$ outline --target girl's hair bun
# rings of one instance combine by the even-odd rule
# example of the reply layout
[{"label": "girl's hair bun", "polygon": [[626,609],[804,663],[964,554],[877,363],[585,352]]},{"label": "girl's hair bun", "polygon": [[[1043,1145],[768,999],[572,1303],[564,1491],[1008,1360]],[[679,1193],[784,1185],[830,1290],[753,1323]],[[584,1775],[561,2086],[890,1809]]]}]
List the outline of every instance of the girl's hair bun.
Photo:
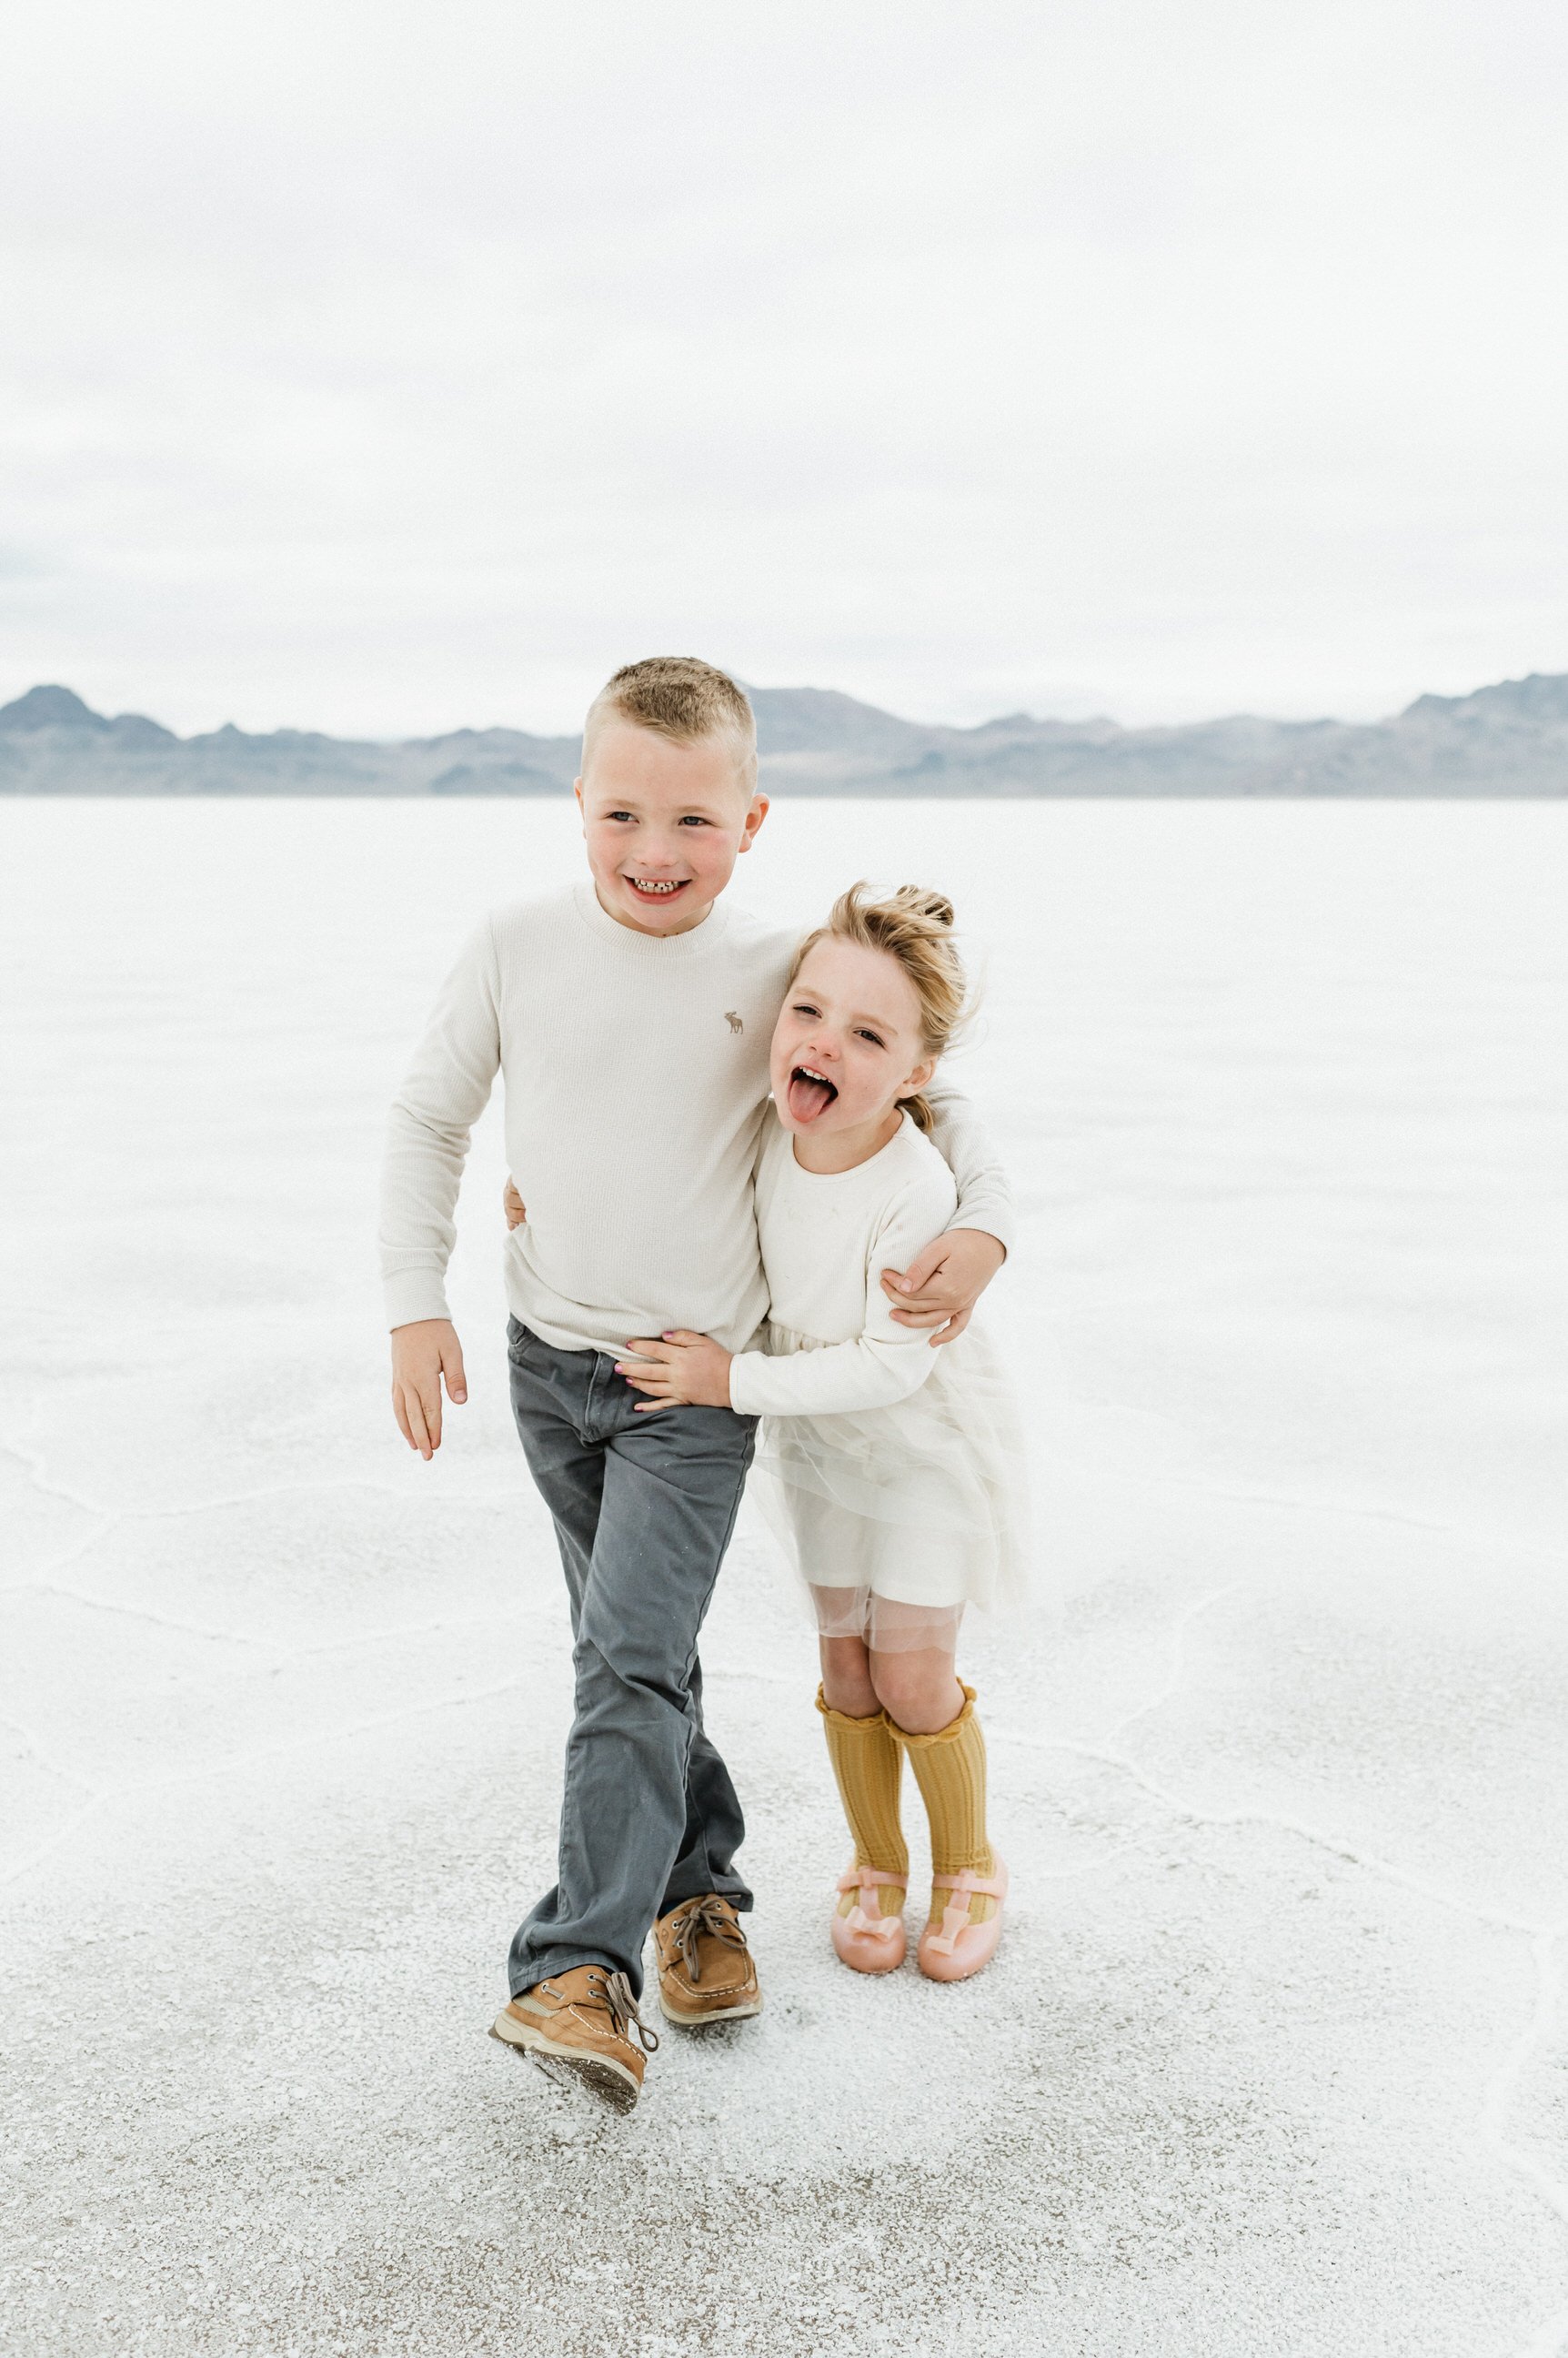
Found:
[{"label": "girl's hair bun", "polygon": [[899,888],[891,897],[892,904],[906,910],[912,914],[925,918],[942,927],[950,928],[957,923],[953,903],[941,892],[907,884]]}]

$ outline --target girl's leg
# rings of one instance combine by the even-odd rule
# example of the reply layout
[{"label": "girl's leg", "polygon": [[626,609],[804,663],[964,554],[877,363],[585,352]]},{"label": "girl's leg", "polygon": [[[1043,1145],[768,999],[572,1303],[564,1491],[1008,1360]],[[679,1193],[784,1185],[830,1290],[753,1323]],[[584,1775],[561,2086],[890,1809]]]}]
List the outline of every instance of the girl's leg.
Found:
[{"label": "girl's leg", "polygon": [[964,1690],[957,1676],[953,1651],[940,1644],[868,1653],[868,1685],[896,1726],[904,1734],[929,1735],[944,1730],[963,1710]]},{"label": "girl's leg", "polygon": [[[921,1963],[942,1978],[958,1978],[989,1958],[996,1936],[965,1944],[961,1927],[989,1925],[1000,1914],[1001,1892],[968,1889],[973,1881],[995,1884],[1004,1881],[986,1831],[986,1745],[974,1707],[976,1692],[957,1679],[951,1652],[935,1648],[871,1654],[871,1679],[909,1757],[929,1818],[934,1877],[930,1912],[921,1944]],[[961,1952],[967,1944],[977,1962],[966,1964]]]},{"label": "girl's leg", "polygon": [[819,1641],[823,1694],[827,1707],[835,1713],[859,1719],[878,1715],[883,1708],[871,1680],[869,1652],[863,1640],[857,1636],[823,1638]]},{"label": "girl's leg", "polygon": [[[843,1880],[832,1934],[839,1956],[859,1970],[879,1972],[895,1968],[904,1954],[902,1915],[907,1887],[908,1857],[900,1820],[901,1751],[871,1685],[866,1649],[858,1638],[826,1638],[821,1640],[822,1684],[817,1699],[831,1763],[854,1844],[854,1865]],[[887,1933],[873,1929],[889,1919]]]}]

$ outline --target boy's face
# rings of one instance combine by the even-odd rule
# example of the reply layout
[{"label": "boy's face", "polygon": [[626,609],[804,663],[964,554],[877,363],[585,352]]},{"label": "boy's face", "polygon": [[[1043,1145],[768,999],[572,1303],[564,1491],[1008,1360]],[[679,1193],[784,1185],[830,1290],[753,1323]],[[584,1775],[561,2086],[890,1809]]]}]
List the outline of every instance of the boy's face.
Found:
[{"label": "boy's face", "polygon": [[600,904],[618,922],[650,936],[675,936],[700,925],[729,882],[738,857],[749,848],[769,808],[765,797],[750,795],[737,773],[735,749],[730,739],[717,736],[680,744],[631,723],[612,720],[599,730],[585,773],[576,782],[589,860]]},{"label": "boy's face", "polygon": [[925,1087],[935,1066],[923,1043],[920,1001],[907,974],[894,957],[830,935],[813,945],[785,998],[774,1033],[770,1059],[770,1087],[780,1121],[789,1132],[838,1134],[864,1128],[881,1120],[901,1098]]}]

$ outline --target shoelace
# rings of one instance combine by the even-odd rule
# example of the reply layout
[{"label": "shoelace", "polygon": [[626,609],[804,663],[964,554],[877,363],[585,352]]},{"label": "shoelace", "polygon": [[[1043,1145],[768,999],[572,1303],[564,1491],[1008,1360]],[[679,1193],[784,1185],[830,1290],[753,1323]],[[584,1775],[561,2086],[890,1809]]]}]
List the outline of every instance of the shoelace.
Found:
[{"label": "shoelace", "polygon": [[717,1895],[710,1894],[690,1907],[684,1916],[676,1918],[670,1929],[679,1939],[681,1958],[688,1975],[695,1985],[698,1977],[697,1940],[706,1931],[737,1951],[745,1951],[747,1944],[743,1931],[723,1909],[723,1905]]},{"label": "shoelace", "polygon": [[643,2021],[627,1976],[623,1972],[616,1971],[605,1974],[601,1984],[589,1984],[589,1989],[597,1995],[600,1989],[616,2035],[629,2042],[633,2026],[644,2052],[651,2053],[659,2047],[659,2037]]}]

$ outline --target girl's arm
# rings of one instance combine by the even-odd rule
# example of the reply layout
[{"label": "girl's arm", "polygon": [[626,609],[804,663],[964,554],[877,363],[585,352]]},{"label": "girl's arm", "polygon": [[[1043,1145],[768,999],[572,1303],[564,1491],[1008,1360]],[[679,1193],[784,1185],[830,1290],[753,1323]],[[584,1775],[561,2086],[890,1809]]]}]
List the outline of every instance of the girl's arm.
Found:
[{"label": "girl's arm", "polygon": [[907,1255],[951,1215],[953,1186],[946,1173],[933,1173],[912,1184],[870,1238],[860,1283],[863,1287],[862,1332],[850,1341],[777,1357],[756,1351],[730,1355],[709,1337],[683,1330],[631,1343],[629,1358],[616,1365],[632,1388],[646,1395],[637,1412],[649,1414],[676,1404],[730,1406],[741,1413],[780,1415],[836,1413],[889,1405],[915,1392],[936,1364],[928,1337],[895,1325],[878,1274],[889,1251]]},{"label": "girl's arm", "polygon": [[837,1413],[889,1405],[912,1395],[931,1376],[935,1361],[927,1336],[896,1325],[879,1277],[883,1266],[902,1266],[951,1215],[951,1187],[944,1175],[913,1185],[870,1239],[865,1273],[862,1332],[850,1341],[777,1357],[752,1351],[734,1356],[729,1369],[729,1404],[740,1412],[778,1415]]}]

